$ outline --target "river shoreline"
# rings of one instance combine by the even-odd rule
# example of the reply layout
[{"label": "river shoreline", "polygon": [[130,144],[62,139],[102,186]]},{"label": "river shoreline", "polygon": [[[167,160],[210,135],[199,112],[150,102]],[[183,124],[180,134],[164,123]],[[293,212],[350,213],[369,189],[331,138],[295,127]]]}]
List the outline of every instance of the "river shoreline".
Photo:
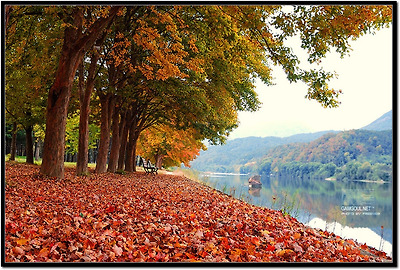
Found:
[{"label": "river shoreline", "polygon": [[[311,196],[303,193],[311,192],[315,192],[313,188],[309,190],[299,190],[303,187],[302,180],[295,185],[296,194],[290,193],[290,188],[284,184],[276,184],[286,182],[282,179],[276,182],[272,186],[270,181],[266,180],[261,188],[254,189],[250,187],[247,182],[249,175],[230,174],[226,175],[198,172],[190,170],[183,170],[179,169],[175,172],[187,177],[223,192],[236,198],[256,206],[266,207],[281,211],[282,209],[298,219],[302,223],[317,229],[323,229],[336,234],[344,238],[348,238],[360,242],[364,242],[368,245],[386,253],[391,255],[393,253],[391,240],[392,230],[388,223],[387,217],[387,213],[380,213],[384,209],[384,205],[363,201],[359,201],[355,206],[347,201],[332,201],[332,198],[338,198],[338,194],[343,193],[343,185],[348,184],[355,188],[351,183],[359,185],[366,183],[359,181],[350,181],[344,182],[338,181],[314,180],[333,184],[325,187],[336,190],[330,198],[325,195],[321,198],[314,195],[315,202],[310,204]],[[364,195],[365,190],[360,190],[361,194],[356,195],[362,198],[368,198],[364,196],[369,193],[371,186]],[[341,187],[337,189],[333,188],[332,185],[339,185],[340,182]],[[381,184],[374,181],[367,184]],[[368,220],[362,219],[366,216],[371,216]],[[311,222],[311,218],[319,221],[317,222]],[[381,221],[376,221],[378,215]],[[379,228],[374,226],[378,222]],[[305,186],[310,182],[305,181]],[[300,199],[298,192],[302,194]],[[323,202],[319,202],[322,198]]]}]

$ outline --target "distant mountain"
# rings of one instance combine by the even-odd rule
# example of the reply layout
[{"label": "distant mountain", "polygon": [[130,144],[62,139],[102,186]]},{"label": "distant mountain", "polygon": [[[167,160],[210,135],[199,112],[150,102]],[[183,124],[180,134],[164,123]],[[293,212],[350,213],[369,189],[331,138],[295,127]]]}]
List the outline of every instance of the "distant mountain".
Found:
[{"label": "distant mountain", "polygon": [[379,160],[383,156],[392,156],[392,134],[390,130],[380,131],[360,130],[352,130],[336,133],[337,134],[330,133],[308,143],[295,143],[278,146],[268,151],[264,158],[274,160],[274,162],[279,162],[284,163],[297,161],[298,162],[319,162],[325,164],[331,162],[338,166],[342,166],[352,160],[360,160],[364,161]]},{"label": "distant mountain", "polygon": [[[239,138],[232,140],[228,140],[225,145],[215,145],[209,146],[207,151],[201,151],[198,158],[191,162],[191,168],[200,171],[225,172],[232,172],[239,171],[239,168],[246,164],[253,163],[265,156],[269,150],[275,147],[295,143],[308,143],[318,139],[330,132],[332,137],[340,132],[331,130],[312,133],[306,133],[298,134],[283,138],[271,136],[269,137],[251,137]],[[392,129],[392,111],[390,111],[370,124],[362,128],[365,130],[380,131]]]},{"label": "distant mountain", "polygon": [[391,130],[378,131],[357,129],[341,132],[334,134],[333,133],[327,134],[311,142],[305,143],[294,143],[278,146],[268,151],[265,156],[256,163],[252,164],[245,164],[250,168],[241,171],[250,171],[251,167],[256,168],[260,174],[270,174],[271,172],[299,177],[310,174],[324,178],[334,176],[339,180],[347,179],[356,180],[381,180],[388,181],[392,179],[392,161],[393,149],[392,134]]},{"label": "distant mountain", "polygon": [[258,159],[265,155],[269,149],[281,145],[298,142],[310,142],[328,133],[336,133],[339,131],[323,131],[321,132],[299,134],[283,138],[279,137],[252,137],[240,138],[232,140],[228,140],[225,145],[210,145],[206,151],[201,151],[198,158],[191,162],[191,168],[200,171],[225,172],[235,172],[239,166],[248,163],[249,161]]},{"label": "distant mountain", "polygon": [[381,116],[381,117],[374,121],[370,124],[360,129],[369,130],[373,130],[377,131],[390,130],[392,129],[392,110]]}]

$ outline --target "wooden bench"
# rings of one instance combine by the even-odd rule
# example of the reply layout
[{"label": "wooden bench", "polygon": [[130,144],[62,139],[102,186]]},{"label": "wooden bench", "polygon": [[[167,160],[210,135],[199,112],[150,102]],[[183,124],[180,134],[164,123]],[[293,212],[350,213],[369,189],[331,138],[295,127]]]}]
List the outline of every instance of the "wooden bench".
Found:
[{"label": "wooden bench", "polygon": [[140,159],[141,159],[139,165],[140,163],[143,167],[147,175],[148,174],[154,174],[154,175],[158,174],[158,168],[155,166],[151,164],[150,160],[145,161],[141,156]]}]

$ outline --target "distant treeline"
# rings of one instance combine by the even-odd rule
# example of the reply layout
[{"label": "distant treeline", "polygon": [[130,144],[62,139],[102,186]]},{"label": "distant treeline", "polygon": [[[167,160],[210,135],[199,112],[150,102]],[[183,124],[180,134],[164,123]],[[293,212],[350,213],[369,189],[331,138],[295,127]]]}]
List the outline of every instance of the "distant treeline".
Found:
[{"label": "distant treeline", "polygon": [[237,172],[246,164],[259,160],[271,149],[277,146],[297,142],[310,142],[329,132],[331,133],[335,133],[335,131],[322,131],[322,132],[299,134],[283,138],[279,137],[252,137],[240,138],[232,140],[228,140],[225,145],[212,145],[208,147],[207,151],[201,151],[201,155],[191,162],[191,168],[200,171],[207,171],[223,173],[230,172]]},{"label": "distant treeline", "polygon": [[353,130],[343,132],[327,134],[318,139],[308,143],[295,143],[279,146],[269,150],[263,158],[256,162],[250,162],[240,168],[241,173],[257,172],[261,174],[271,174],[287,175],[304,178],[326,178],[330,177],[340,180],[376,180],[391,181],[393,177],[392,168],[392,130],[382,131]]}]

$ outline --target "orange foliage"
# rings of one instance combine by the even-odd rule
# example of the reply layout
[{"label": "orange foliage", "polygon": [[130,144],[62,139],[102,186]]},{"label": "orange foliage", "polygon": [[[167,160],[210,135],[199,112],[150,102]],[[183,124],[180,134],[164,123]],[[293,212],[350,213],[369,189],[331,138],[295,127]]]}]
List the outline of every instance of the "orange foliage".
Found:
[{"label": "orange foliage", "polygon": [[189,162],[197,157],[201,149],[205,150],[205,147],[200,139],[196,138],[197,133],[194,129],[178,130],[166,125],[159,125],[150,128],[142,132],[137,145],[137,153],[140,155],[152,160],[161,168],[161,164],[156,163],[162,163],[166,166],[178,166],[182,163],[189,168]]}]

